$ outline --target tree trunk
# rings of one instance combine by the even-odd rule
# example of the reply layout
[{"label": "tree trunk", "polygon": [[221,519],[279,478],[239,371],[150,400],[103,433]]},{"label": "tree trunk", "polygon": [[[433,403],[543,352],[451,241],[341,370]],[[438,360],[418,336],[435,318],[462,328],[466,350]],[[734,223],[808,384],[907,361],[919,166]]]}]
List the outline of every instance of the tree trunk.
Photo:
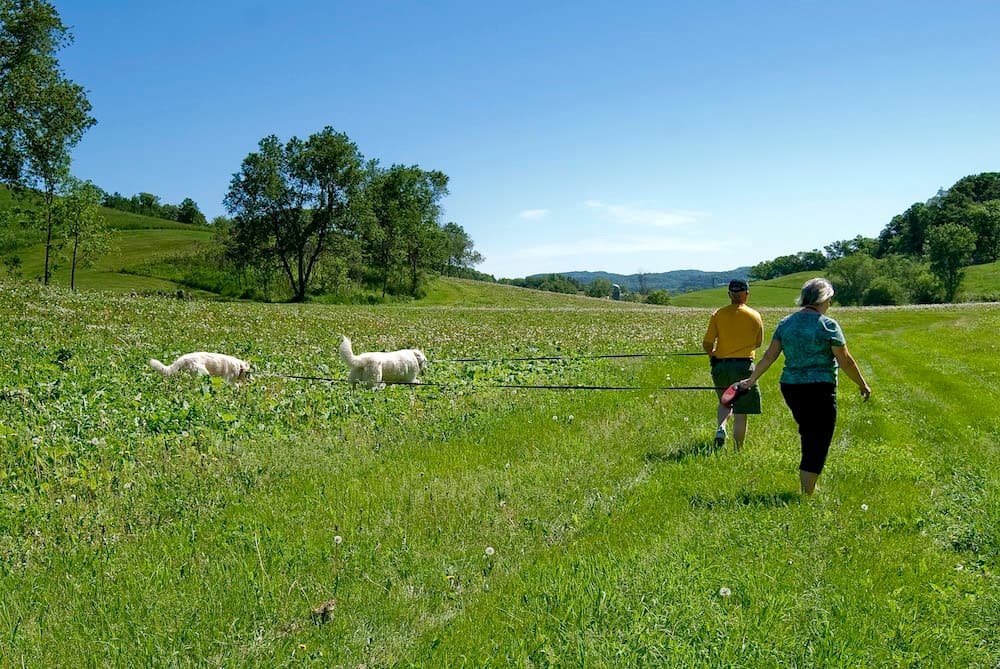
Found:
[{"label": "tree trunk", "polygon": [[45,201],[47,225],[47,232],[45,248],[45,258],[43,284],[47,286],[49,282],[50,274],[50,258],[52,242],[53,225],[52,204],[54,197],[53,189],[49,188],[46,192],[45,197]]},{"label": "tree trunk", "polygon": [[75,270],[77,262],[77,257],[79,242],[79,234],[74,239],[72,258],[71,265],[71,290],[75,292]]}]

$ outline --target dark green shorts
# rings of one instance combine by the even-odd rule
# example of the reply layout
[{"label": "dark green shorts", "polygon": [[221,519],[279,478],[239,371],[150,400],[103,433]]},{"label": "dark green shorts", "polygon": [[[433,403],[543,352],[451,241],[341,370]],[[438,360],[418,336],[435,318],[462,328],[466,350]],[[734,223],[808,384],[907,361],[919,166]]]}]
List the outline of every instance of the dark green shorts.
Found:
[{"label": "dark green shorts", "polygon": [[[712,366],[711,375],[717,394],[720,398],[725,389],[729,386],[750,376],[754,369],[754,363],[748,359],[720,359]],[[759,385],[755,384],[749,391],[738,398],[733,407],[733,413],[738,414],[761,414],[761,397]]]}]

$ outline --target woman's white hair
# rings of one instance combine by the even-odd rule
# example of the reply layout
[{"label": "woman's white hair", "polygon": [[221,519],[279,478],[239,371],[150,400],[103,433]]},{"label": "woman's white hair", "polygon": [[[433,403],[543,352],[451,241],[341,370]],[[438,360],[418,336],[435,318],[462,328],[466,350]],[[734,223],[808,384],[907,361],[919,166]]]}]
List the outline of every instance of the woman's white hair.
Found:
[{"label": "woman's white hair", "polygon": [[814,278],[807,281],[803,286],[799,297],[796,302],[800,306],[815,306],[832,298],[834,294],[834,290],[832,285],[826,278]]}]

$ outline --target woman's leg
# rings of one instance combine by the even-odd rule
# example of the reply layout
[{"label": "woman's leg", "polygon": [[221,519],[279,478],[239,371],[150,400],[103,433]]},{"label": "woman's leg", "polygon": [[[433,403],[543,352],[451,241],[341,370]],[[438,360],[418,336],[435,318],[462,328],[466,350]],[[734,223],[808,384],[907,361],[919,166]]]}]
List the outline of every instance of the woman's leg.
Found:
[{"label": "woman's leg", "polygon": [[800,469],[799,473],[800,475],[800,488],[802,493],[806,495],[812,495],[815,489],[819,474],[805,471]]},{"label": "woman's leg", "polygon": [[808,384],[781,384],[782,394],[798,425],[801,443],[800,482],[804,494],[812,494],[817,480],[824,467],[834,432],[837,414],[836,397],[836,385],[829,383],[812,383]]}]

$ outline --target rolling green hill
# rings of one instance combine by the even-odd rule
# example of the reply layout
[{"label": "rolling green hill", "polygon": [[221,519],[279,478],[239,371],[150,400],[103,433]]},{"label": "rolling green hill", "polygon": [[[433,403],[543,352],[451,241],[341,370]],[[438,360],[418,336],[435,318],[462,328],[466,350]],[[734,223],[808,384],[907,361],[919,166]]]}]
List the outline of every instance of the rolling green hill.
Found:
[{"label": "rolling green hill", "polygon": [[[156,265],[172,258],[195,254],[210,247],[214,232],[209,228],[160,219],[102,207],[101,212],[110,228],[114,231],[111,251],[96,260],[90,268],[77,267],[76,284],[79,289],[118,292],[172,292],[182,289],[204,297],[213,295],[204,291],[191,291],[183,285],[155,271]],[[22,263],[18,273],[23,279],[40,280],[44,270],[44,239],[40,229],[27,228],[15,222],[7,225],[0,250],[4,256],[17,256]],[[14,199],[8,189],[0,187],[0,211],[12,212],[16,209],[32,209],[32,205]],[[51,283],[68,286],[70,281],[68,263],[56,256]],[[1,276],[6,270],[0,269]]]},{"label": "rolling green hill", "polygon": [[[765,281],[751,282],[750,305],[754,307],[790,307],[794,305],[803,283],[810,278],[817,276],[817,272],[801,272]],[[717,308],[728,303],[727,286],[713,288],[671,296],[671,304],[675,306]]]},{"label": "rolling green hill", "polygon": [[[822,276],[823,272],[807,271],[787,275],[766,281],[752,282],[751,287],[750,305],[756,307],[792,307],[804,282],[816,276]],[[1000,262],[984,264],[966,267],[966,274],[959,295],[959,301],[1000,301]],[[728,303],[726,286],[697,291],[671,296],[671,306],[716,308]]]}]

